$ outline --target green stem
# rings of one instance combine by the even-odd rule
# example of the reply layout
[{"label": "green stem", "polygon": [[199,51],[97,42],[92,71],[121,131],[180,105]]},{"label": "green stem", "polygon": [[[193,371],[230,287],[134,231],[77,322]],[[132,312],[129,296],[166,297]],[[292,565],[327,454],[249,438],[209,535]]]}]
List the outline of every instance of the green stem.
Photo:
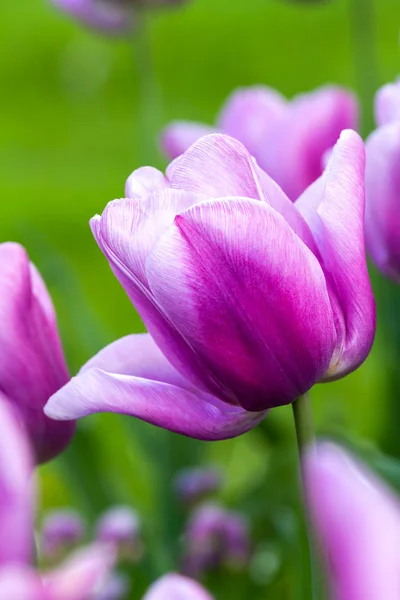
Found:
[{"label": "green stem", "polygon": [[314,442],[315,439],[312,412],[309,393],[306,393],[295,400],[292,405],[298,446],[300,457],[301,457],[306,447]]},{"label": "green stem", "polygon": [[374,96],[379,86],[379,80],[378,63],[376,54],[374,9],[373,0],[349,0],[350,19],[354,57],[354,61],[359,90],[363,104],[362,123],[362,132],[365,136],[373,128],[373,114],[372,109]]}]

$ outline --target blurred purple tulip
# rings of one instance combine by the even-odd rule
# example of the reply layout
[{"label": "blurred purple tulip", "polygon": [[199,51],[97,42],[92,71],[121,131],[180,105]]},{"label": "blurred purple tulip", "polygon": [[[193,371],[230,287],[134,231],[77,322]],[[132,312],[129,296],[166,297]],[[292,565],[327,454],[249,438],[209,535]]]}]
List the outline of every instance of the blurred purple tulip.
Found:
[{"label": "blurred purple tulip", "polygon": [[214,600],[207,591],[196,582],[178,574],[171,573],[164,576],[153,584],[144,596],[143,600]]},{"label": "blurred purple tulip", "polygon": [[194,510],[186,528],[185,541],[184,572],[192,577],[199,578],[205,571],[225,565],[239,570],[247,565],[250,557],[250,538],[249,525],[245,516],[239,512],[229,511],[215,504],[205,504]]},{"label": "blurred purple tulip", "polygon": [[79,21],[84,25],[110,35],[116,35],[127,34],[134,28],[136,20],[135,16],[135,12],[139,10],[148,9],[181,3],[185,0],[51,0],[54,4],[63,11]]},{"label": "blurred purple tulip", "polygon": [[367,159],[366,170],[366,212],[365,225],[367,249],[376,266],[387,276],[400,284],[400,178],[399,174],[400,154],[400,82],[382,87],[377,94],[375,101],[375,111],[378,127],[368,138],[366,144]]},{"label": "blurred purple tulip", "polygon": [[364,238],[364,146],[358,134],[349,130],[341,134],[325,173],[294,205],[274,182],[262,172],[240,142],[218,133],[202,138],[168,168],[166,177],[151,167],[137,170],[127,181],[127,198],[109,203],[102,215],[91,219],[92,230],[113,271],[135,305],[150,333],[128,336],[108,346],[86,364],[79,375],[51,398],[44,411],[54,419],[73,419],[104,410],[128,414],[173,431],[201,439],[213,440],[231,438],[253,428],[270,408],[292,402],[317,382],[339,378],[359,367],[369,353],[375,332],[375,307],[366,265]]},{"label": "blurred purple tulip", "polygon": [[13,243],[2,243],[0,249],[0,388],[3,396],[13,405],[30,436],[36,456],[36,461],[40,463],[53,458],[65,448],[73,436],[75,423],[57,423],[45,416],[43,408],[49,397],[67,382],[69,377],[57,328],[56,318],[52,302],[42,278],[20,245]]},{"label": "blurred purple tulip", "polygon": [[358,107],[356,99],[350,92],[335,86],[327,86],[308,93],[297,96],[292,101],[288,101],[276,91],[265,86],[237,89],[228,99],[220,114],[215,128],[196,123],[180,121],[174,122],[165,129],[161,138],[161,145],[167,156],[172,159],[182,154],[200,137],[216,130],[229,135],[242,142],[264,171],[276,181],[291,200],[297,199],[304,190],[323,173],[323,156],[336,142],[343,129],[356,129],[358,121]]},{"label": "blurred purple tulip", "polygon": [[142,553],[141,524],[138,514],[134,509],[128,506],[115,506],[105,512],[100,518],[97,524],[97,528],[96,539],[101,542],[114,544],[118,550],[121,558],[134,560],[139,559]]},{"label": "blurred purple tulip", "polygon": [[18,423],[8,402],[0,397],[0,474],[0,600],[86,600],[111,569],[115,558],[111,546],[97,544],[75,553],[55,571],[44,575],[35,572],[29,564],[32,558],[34,533],[33,524],[35,500],[35,486],[32,478],[33,462],[28,442],[22,429]]},{"label": "blurred purple tulip", "polygon": [[390,490],[369,471],[341,449],[330,443],[321,443],[309,452],[305,459],[306,492],[311,518],[326,558],[332,600],[397,600],[400,596],[400,578],[398,552],[400,541],[400,506],[398,500]]},{"label": "blurred purple tulip", "polygon": [[180,500],[184,503],[190,505],[219,490],[222,484],[222,474],[219,469],[207,467],[202,468],[186,469],[179,472],[175,479],[174,484],[175,490]]},{"label": "blurred purple tulip", "polygon": [[79,514],[68,508],[63,510],[55,510],[47,514],[44,520],[41,533],[41,541],[42,551],[45,556],[53,559],[63,555],[65,551],[70,549],[83,539],[84,531],[84,525]]}]

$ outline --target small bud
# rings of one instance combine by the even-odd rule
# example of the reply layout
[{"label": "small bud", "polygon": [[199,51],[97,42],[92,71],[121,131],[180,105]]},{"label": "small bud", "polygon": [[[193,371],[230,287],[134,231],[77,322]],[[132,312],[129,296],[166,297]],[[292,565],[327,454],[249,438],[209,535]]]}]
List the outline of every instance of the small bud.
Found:
[{"label": "small bud", "polygon": [[183,503],[190,505],[194,504],[209,495],[216,492],[220,489],[222,482],[222,474],[218,469],[212,468],[199,468],[197,469],[189,469],[181,471],[176,477],[174,483],[175,490],[178,496]]},{"label": "small bud", "polygon": [[105,512],[100,518],[97,525],[97,541],[111,543],[117,546],[120,558],[124,560],[137,561],[142,556],[143,550],[141,535],[141,526],[139,517],[135,510],[127,506],[116,506]]}]

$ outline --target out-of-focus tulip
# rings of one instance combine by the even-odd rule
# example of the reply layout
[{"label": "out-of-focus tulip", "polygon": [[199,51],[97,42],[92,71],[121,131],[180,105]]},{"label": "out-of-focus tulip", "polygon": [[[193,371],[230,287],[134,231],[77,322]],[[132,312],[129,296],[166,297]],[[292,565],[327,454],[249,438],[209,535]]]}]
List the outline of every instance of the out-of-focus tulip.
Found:
[{"label": "out-of-focus tulip", "polygon": [[125,34],[132,30],[135,25],[135,13],[139,11],[181,3],[185,0],[51,0],[55,5],[63,11],[79,21],[84,25],[110,35],[116,35]]},{"label": "out-of-focus tulip", "polygon": [[177,494],[181,501],[186,504],[193,504],[207,496],[219,490],[222,483],[222,474],[220,470],[215,468],[205,467],[204,468],[186,469],[178,473],[174,482],[174,486]]},{"label": "out-of-focus tulip", "polygon": [[69,509],[63,510],[56,510],[47,514],[42,526],[41,537],[42,553],[48,558],[56,558],[62,555],[82,540],[84,533],[84,525],[79,514]]},{"label": "out-of-focus tulip", "polygon": [[385,86],[378,92],[375,101],[375,110],[376,120],[379,126],[368,138],[366,144],[367,159],[366,168],[366,212],[365,225],[367,249],[376,266],[387,276],[400,284],[400,178],[399,174],[400,154],[400,83]]},{"label": "out-of-focus tulip", "polygon": [[213,600],[209,593],[201,586],[196,582],[188,578],[177,574],[171,573],[164,576],[153,584],[145,595],[143,600]]},{"label": "out-of-focus tulip", "polygon": [[241,513],[227,510],[215,504],[205,504],[194,511],[187,525],[185,540],[186,546],[185,550],[184,565],[185,572],[192,577],[199,577],[206,570],[224,565],[237,569],[243,568],[247,564],[250,557],[250,536],[248,520]]},{"label": "out-of-focus tulip", "polygon": [[322,443],[306,454],[304,468],[306,479],[306,492],[311,518],[326,557],[329,581],[333,600],[397,600],[400,596],[400,577],[398,552],[400,541],[400,506],[398,500],[386,486],[364,467],[338,447],[330,443]]},{"label": "out-of-focus tulip", "polygon": [[113,566],[115,558],[112,546],[96,544],[79,551],[73,555],[55,571],[44,575],[35,572],[29,564],[32,556],[34,534],[33,521],[35,498],[34,482],[32,478],[33,463],[28,442],[23,429],[18,423],[8,402],[0,397],[0,476],[0,600],[82,600],[89,597]]},{"label": "out-of-focus tulip", "polygon": [[136,511],[128,506],[117,506],[110,509],[103,514],[98,521],[96,539],[101,542],[114,544],[118,548],[121,558],[130,559],[136,559],[140,557],[142,553],[141,526],[140,520]]},{"label": "out-of-focus tulip", "polygon": [[[103,410],[132,415],[159,426],[200,439],[216,440],[236,436],[255,426],[270,408],[292,402],[317,382],[339,378],[357,368],[367,356],[375,333],[375,307],[366,265],[364,238],[364,145],[357,133],[348,130],[342,134],[324,174],[294,205],[273,181],[257,165],[240,142],[219,133],[204,137],[168,168],[167,178],[153,168],[140,169],[128,179],[128,198],[109,203],[102,215],[92,218],[92,230],[113,271],[135,305],[150,333],[129,336],[110,345],[88,362],[74,379],[51,398],[45,409],[48,416],[59,419],[72,419]],[[155,191],[138,198],[144,189]]]},{"label": "out-of-focus tulip", "polygon": [[75,423],[57,423],[44,415],[43,408],[49,397],[67,382],[69,377],[58,332],[53,304],[41,276],[29,259],[25,251],[20,245],[13,243],[2,243],[0,250],[0,389],[3,396],[10,402],[29,433],[36,456],[36,462],[43,462],[59,454],[72,439]]},{"label": "out-of-focus tulip", "polygon": [[100,588],[96,593],[95,600],[126,600],[129,596],[129,587],[130,589],[128,578],[120,573],[115,572],[110,574],[102,584]]},{"label": "out-of-focus tulip", "polygon": [[[335,86],[329,86],[295,97],[292,101],[288,101],[276,91],[263,85],[250,88],[237,89],[228,99],[220,114],[215,129],[241,141],[263,170],[276,181],[291,200],[297,199],[306,188],[322,174],[324,168],[323,156],[336,142],[343,129],[356,129],[358,121],[358,105],[356,99],[350,92]],[[182,154],[200,137],[212,132],[213,128],[202,124],[178,121],[170,124],[163,132],[161,138],[161,145],[167,156],[172,159]]]}]

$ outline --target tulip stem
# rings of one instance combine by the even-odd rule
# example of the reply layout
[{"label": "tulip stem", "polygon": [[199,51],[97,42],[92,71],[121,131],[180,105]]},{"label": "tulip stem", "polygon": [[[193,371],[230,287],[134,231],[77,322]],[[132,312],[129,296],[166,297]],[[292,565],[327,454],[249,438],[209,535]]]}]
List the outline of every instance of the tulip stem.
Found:
[{"label": "tulip stem", "polygon": [[307,446],[313,443],[315,438],[311,405],[309,393],[307,392],[295,400],[292,405],[298,446],[300,458]]}]

